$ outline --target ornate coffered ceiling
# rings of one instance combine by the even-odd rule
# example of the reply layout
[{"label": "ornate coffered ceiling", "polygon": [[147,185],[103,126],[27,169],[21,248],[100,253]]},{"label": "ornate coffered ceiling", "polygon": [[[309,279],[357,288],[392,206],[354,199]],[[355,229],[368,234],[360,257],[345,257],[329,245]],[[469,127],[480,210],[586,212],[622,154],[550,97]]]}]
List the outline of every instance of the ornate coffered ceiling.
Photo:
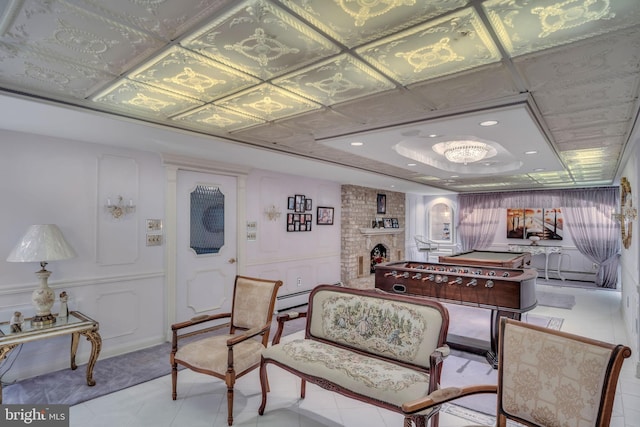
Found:
[{"label": "ornate coffered ceiling", "polygon": [[[0,3],[0,87],[3,92],[128,117],[239,143],[351,167],[452,191],[483,191],[613,185],[619,168],[639,132],[632,127],[638,118],[640,70],[640,0],[208,0],[11,0]],[[496,154],[485,162],[451,165],[431,147],[460,136],[489,141]],[[491,119],[500,122],[494,127],[480,127],[478,122]],[[161,144],[178,150],[181,140]]]}]

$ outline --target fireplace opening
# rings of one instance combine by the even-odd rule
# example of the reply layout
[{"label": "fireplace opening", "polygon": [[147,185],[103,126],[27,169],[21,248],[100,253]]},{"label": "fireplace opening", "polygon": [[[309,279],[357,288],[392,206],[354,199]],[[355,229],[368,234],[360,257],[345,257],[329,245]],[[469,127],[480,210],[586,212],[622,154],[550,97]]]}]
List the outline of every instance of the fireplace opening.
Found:
[{"label": "fireplace opening", "polygon": [[371,258],[370,273],[375,273],[375,265],[381,263],[387,262],[387,248],[382,244],[376,244],[371,251]]}]

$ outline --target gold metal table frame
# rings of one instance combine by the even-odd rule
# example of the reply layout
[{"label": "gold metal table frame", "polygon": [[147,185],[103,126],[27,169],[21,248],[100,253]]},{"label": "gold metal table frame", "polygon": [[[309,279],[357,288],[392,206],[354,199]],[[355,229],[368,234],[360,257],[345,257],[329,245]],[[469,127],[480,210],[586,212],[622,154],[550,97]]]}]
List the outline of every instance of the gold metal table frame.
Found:
[{"label": "gold metal table frame", "polygon": [[[26,319],[22,326],[21,331],[17,332],[12,331],[11,325],[7,322],[0,323],[0,361],[4,360],[13,348],[24,343],[66,335],[71,335],[70,366],[72,370],[78,369],[75,361],[80,335],[85,336],[87,340],[91,342],[91,352],[87,366],[86,378],[88,387],[97,384],[93,378],[93,370],[101,349],[102,341],[99,331],[99,323],[77,311],[72,311],[67,318],[56,317],[56,322],[50,325],[38,326],[31,325],[31,319]],[[2,402],[2,386],[0,382],[0,405]]]}]

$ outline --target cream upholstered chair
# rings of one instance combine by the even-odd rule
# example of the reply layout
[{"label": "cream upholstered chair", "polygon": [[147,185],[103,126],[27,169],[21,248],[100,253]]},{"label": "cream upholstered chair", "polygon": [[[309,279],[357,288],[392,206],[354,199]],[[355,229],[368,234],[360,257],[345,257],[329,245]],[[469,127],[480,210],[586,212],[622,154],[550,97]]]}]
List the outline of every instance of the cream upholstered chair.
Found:
[{"label": "cream upholstered chair", "polygon": [[497,427],[507,426],[507,420],[534,427],[564,426],[599,427],[609,426],[618,378],[624,359],[631,355],[631,349],[625,346],[611,344],[506,318],[500,318],[498,385],[485,385],[443,388],[430,395],[403,405],[406,427],[412,424],[408,417],[455,399],[479,393],[497,393]]},{"label": "cream upholstered chair", "polygon": [[[223,379],[227,385],[228,424],[233,425],[233,393],[235,380],[259,366],[262,350],[267,347],[278,288],[282,285],[282,281],[267,280],[236,275],[231,313],[198,316],[190,320],[172,325],[172,348],[170,359],[172,370],[172,399],[177,400],[177,364],[182,365],[194,371]],[[222,335],[209,335],[179,346],[180,340],[220,329],[229,325],[229,333]],[[211,326],[197,330],[192,327],[214,321],[219,324],[220,319],[230,319],[227,324]]]}]

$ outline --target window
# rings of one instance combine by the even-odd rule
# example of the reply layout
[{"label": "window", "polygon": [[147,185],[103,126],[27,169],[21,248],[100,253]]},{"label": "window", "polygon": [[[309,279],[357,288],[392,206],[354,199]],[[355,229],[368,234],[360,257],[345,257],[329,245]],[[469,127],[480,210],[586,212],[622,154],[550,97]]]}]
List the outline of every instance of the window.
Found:
[{"label": "window", "polygon": [[225,209],[224,200],[224,196],[218,187],[198,185],[191,195],[190,218],[190,246],[197,255],[210,254],[216,254],[224,244],[224,215]]}]

